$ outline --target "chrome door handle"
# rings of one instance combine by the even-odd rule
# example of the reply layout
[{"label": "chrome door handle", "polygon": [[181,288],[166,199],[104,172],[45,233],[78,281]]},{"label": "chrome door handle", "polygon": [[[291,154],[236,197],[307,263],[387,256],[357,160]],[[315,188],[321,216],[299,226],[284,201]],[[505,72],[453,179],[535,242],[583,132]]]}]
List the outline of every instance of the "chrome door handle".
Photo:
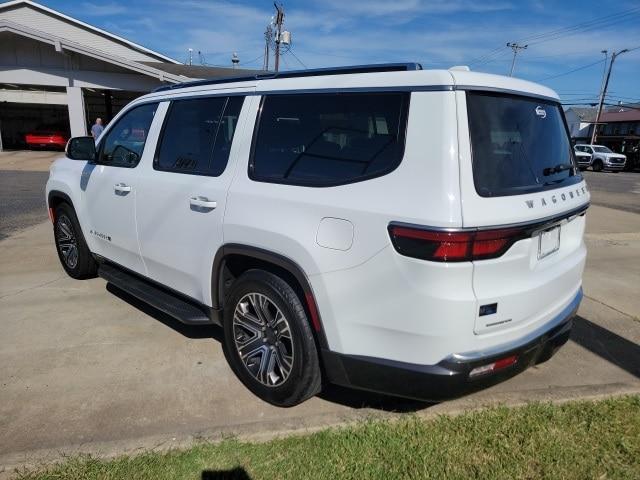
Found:
[{"label": "chrome door handle", "polygon": [[190,198],[190,206],[207,209],[214,209],[218,206],[216,201],[211,201],[207,198],[202,196],[194,196]]},{"label": "chrome door handle", "polygon": [[126,193],[131,191],[131,186],[127,185],[123,183],[119,183],[114,186],[114,190],[115,192]]}]

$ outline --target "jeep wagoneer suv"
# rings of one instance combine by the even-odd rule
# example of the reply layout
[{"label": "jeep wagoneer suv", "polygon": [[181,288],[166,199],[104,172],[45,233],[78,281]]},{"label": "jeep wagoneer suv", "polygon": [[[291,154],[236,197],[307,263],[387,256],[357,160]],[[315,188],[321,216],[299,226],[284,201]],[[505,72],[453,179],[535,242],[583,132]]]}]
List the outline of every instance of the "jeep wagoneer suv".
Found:
[{"label": "jeep wagoneer suv", "polygon": [[74,278],[100,277],[187,324],[219,324],[224,330],[223,350],[234,373],[254,394],[275,405],[292,406],[318,393],[325,382],[419,399],[444,399],[500,381],[550,357],[568,338],[572,319],[581,299],[581,280],[586,254],[583,236],[590,193],[578,171],[557,94],[543,86],[511,78],[471,72],[465,67],[428,71],[415,64],[392,64],[269,74],[233,79],[199,81],[162,88],[135,100],[117,115],[96,142],[83,136],[69,141],[66,156],[53,164],[45,192],[62,267]]}]

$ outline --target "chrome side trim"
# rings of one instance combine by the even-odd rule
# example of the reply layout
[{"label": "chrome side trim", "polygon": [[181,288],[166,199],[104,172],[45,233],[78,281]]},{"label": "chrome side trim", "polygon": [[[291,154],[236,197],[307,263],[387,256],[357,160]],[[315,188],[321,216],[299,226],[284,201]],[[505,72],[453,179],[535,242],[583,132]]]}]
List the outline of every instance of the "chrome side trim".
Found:
[{"label": "chrome side trim", "polygon": [[528,221],[514,223],[477,227],[438,227],[402,222],[391,222],[390,225],[398,226],[442,232],[471,232],[522,227],[531,227],[537,229],[536,232],[558,224],[571,221],[577,217],[584,214],[590,206],[590,201],[578,207],[562,213]]},{"label": "chrome side trim", "polygon": [[545,324],[539,327],[525,336],[506,344],[483,350],[450,355],[446,360],[454,362],[467,362],[489,358],[518,349],[537,339],[556,327],[567,321],[569,317],[573,315],[578,308],[583,296],[582,286],[570,303],[558,314],[551,320]]}]

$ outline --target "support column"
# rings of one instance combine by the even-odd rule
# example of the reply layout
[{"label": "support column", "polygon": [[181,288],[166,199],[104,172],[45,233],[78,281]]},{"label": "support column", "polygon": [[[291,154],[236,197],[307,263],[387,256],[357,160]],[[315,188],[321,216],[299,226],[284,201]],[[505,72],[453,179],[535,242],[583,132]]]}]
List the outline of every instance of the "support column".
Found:
[{"label": "support column", "polygon": [[103,90],[105,107],[106,115],[106,117],[107,118],[103,119],[105,125],[111,121],[113,117],[112,98],[110,91],[111,90]]},{"label": "support column", "polygon": [[70,87],[66,87],[69,118],[71,135],[72,137],[81,136],[87,136],[87,124],[84,100],[81,87]]}]

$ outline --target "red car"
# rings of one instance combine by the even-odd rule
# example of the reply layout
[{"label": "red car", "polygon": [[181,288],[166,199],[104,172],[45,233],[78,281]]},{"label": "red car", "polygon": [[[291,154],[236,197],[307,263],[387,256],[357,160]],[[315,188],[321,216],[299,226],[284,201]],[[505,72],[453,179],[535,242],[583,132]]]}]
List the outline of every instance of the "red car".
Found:
[{"label": "red car", "polygon": [[69,136],[67,133],[60,129],[48,127],[40,127],[25,135],[25,142],[28,148],[34,149],[37,148],[52,148],[64,150],[66,146]]}]

